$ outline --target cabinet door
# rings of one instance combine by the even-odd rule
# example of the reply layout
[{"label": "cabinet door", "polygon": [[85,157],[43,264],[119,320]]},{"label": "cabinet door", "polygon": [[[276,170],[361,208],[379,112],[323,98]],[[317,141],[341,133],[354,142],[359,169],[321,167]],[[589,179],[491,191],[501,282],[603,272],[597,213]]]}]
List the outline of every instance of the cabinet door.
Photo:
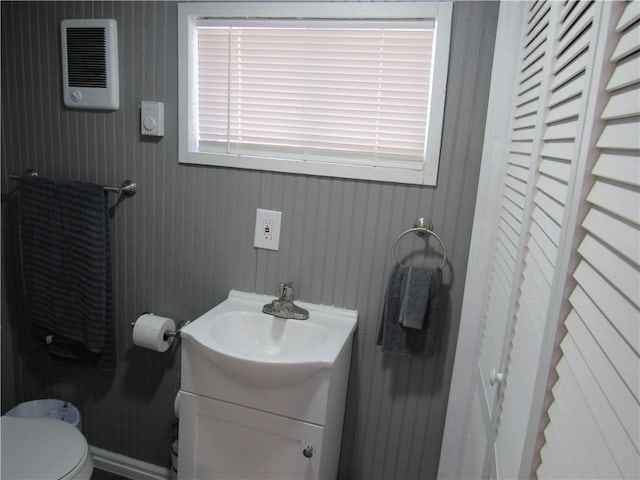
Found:
[{"label": "cabinet door", "polygon": [[208,398],[181,392],[179,459],[178,475],[180,479],[317,479],[319,470],[323,427],[260,411],[223,402]]}]

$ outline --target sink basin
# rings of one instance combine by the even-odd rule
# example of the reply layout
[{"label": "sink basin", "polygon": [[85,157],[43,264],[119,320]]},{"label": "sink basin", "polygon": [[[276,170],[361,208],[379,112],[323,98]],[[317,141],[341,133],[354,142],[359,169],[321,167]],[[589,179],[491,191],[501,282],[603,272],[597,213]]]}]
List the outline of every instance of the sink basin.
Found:
[{"label": "sink basin", "polygon": [[219,351],[227,351],[243,357],[264,360],[303,361],[306,354],[321,347],[330,338],[324,328],[317,325],[291,321],[260,313],[241,311],[223,313],[211,319],[209,331],[209,344],[214,346]]},{"label": "sink basin", "polygon": [[277,388],[298,383],[325,369],[331,369],[343,348],[350,341],[357,322],[357,313],[353,311],[301,302],[295,303],[309,311],[309,320],[299,320],[278,318],[261,312],[262,306],[272,301],[274,297],[241,292],[232,290],[226,300],[182,329],[181,336],[188,346],[197,349],[211,361],[222,373],[236,381],[262,388]]}]

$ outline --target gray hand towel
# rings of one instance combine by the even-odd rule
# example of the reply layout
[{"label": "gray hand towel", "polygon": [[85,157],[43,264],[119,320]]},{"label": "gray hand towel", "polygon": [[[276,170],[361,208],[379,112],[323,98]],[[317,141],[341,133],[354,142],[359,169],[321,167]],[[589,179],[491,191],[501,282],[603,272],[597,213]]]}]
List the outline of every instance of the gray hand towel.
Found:
[{"label": "gray hand towel", "polygon": [[418,268],[408,267],[404,276],[401,289],[402,299],[401,308],[399,314],[399,321],[404,327],[416,329],[422,329],[427,312],[431,295],[431,288],[432,278],[437,275],[435,269]]},{"label": "gray hand towel", "polygon": [[95,363],[104,370],[113,370],[116,364],[115,342],[107,201],[103,186],[88,183],[59,181],[38,177],[23,177],[20,186],[20,224],[23,276],[31,320],[39,327],[40,335],[49,353],[60,357],[80,359]]},{"label": "gray hand towel", "polygon": [[420,315],[417,309],[412,310],[413,302],[405,301],[405,294],[413,289],[407,289],[408,284],[407,276],[410,270],[412,278],[415,271],[411,271],[412,267],[398,265],[392,270],[387,284],[383,312],[378,332],[377,344],[381,346],[384,353],[418,356],[423,358],[431,356],[435,350],[444,293],[442,282],[442,273],[440,269],[421,269],[428,271],[419,273],[414,280],[429,276],[428,290],[422,292],[422,296],[426,298],[426,303],[423,299],[417,303],[421,310],[425,302],[424,313],[420,328],[406,327],[401,321],[401,312],[404,304],[411,320],[417,323]]}]

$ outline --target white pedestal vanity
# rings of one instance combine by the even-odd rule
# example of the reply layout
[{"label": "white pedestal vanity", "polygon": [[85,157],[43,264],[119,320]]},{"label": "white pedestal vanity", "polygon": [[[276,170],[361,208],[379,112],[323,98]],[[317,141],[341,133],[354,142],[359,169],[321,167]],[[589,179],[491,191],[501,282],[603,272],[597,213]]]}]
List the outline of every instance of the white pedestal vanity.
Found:
[{"label": "white pedestal vanity", "polygon": [[309,313],[309,320],[284,319],[261,313],[262,306],[273,299],[266,296],[244,293],[231,290],[228,299],[181,330],[182,348],[178,479],[334,479],[337,473],[351,354],[352,337],[357,323],[357,311],[300,303]]}]

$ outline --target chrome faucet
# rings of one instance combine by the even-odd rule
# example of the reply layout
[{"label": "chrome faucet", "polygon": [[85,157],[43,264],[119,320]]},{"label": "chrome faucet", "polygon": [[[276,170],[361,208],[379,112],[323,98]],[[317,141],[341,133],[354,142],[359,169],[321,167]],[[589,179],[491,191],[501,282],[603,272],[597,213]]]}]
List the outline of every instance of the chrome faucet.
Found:
[{"label": "chrome faucet", "polygon": [[305,320],[309,318],[309,312],[306,310],[295,305],[294,303],[293,286],[293,282],[288,282],[284,283],[280,282],[279,289],[280,297],[274,300],[270,303],[263,306],[262,312],[277,317],[291,319]]}]

